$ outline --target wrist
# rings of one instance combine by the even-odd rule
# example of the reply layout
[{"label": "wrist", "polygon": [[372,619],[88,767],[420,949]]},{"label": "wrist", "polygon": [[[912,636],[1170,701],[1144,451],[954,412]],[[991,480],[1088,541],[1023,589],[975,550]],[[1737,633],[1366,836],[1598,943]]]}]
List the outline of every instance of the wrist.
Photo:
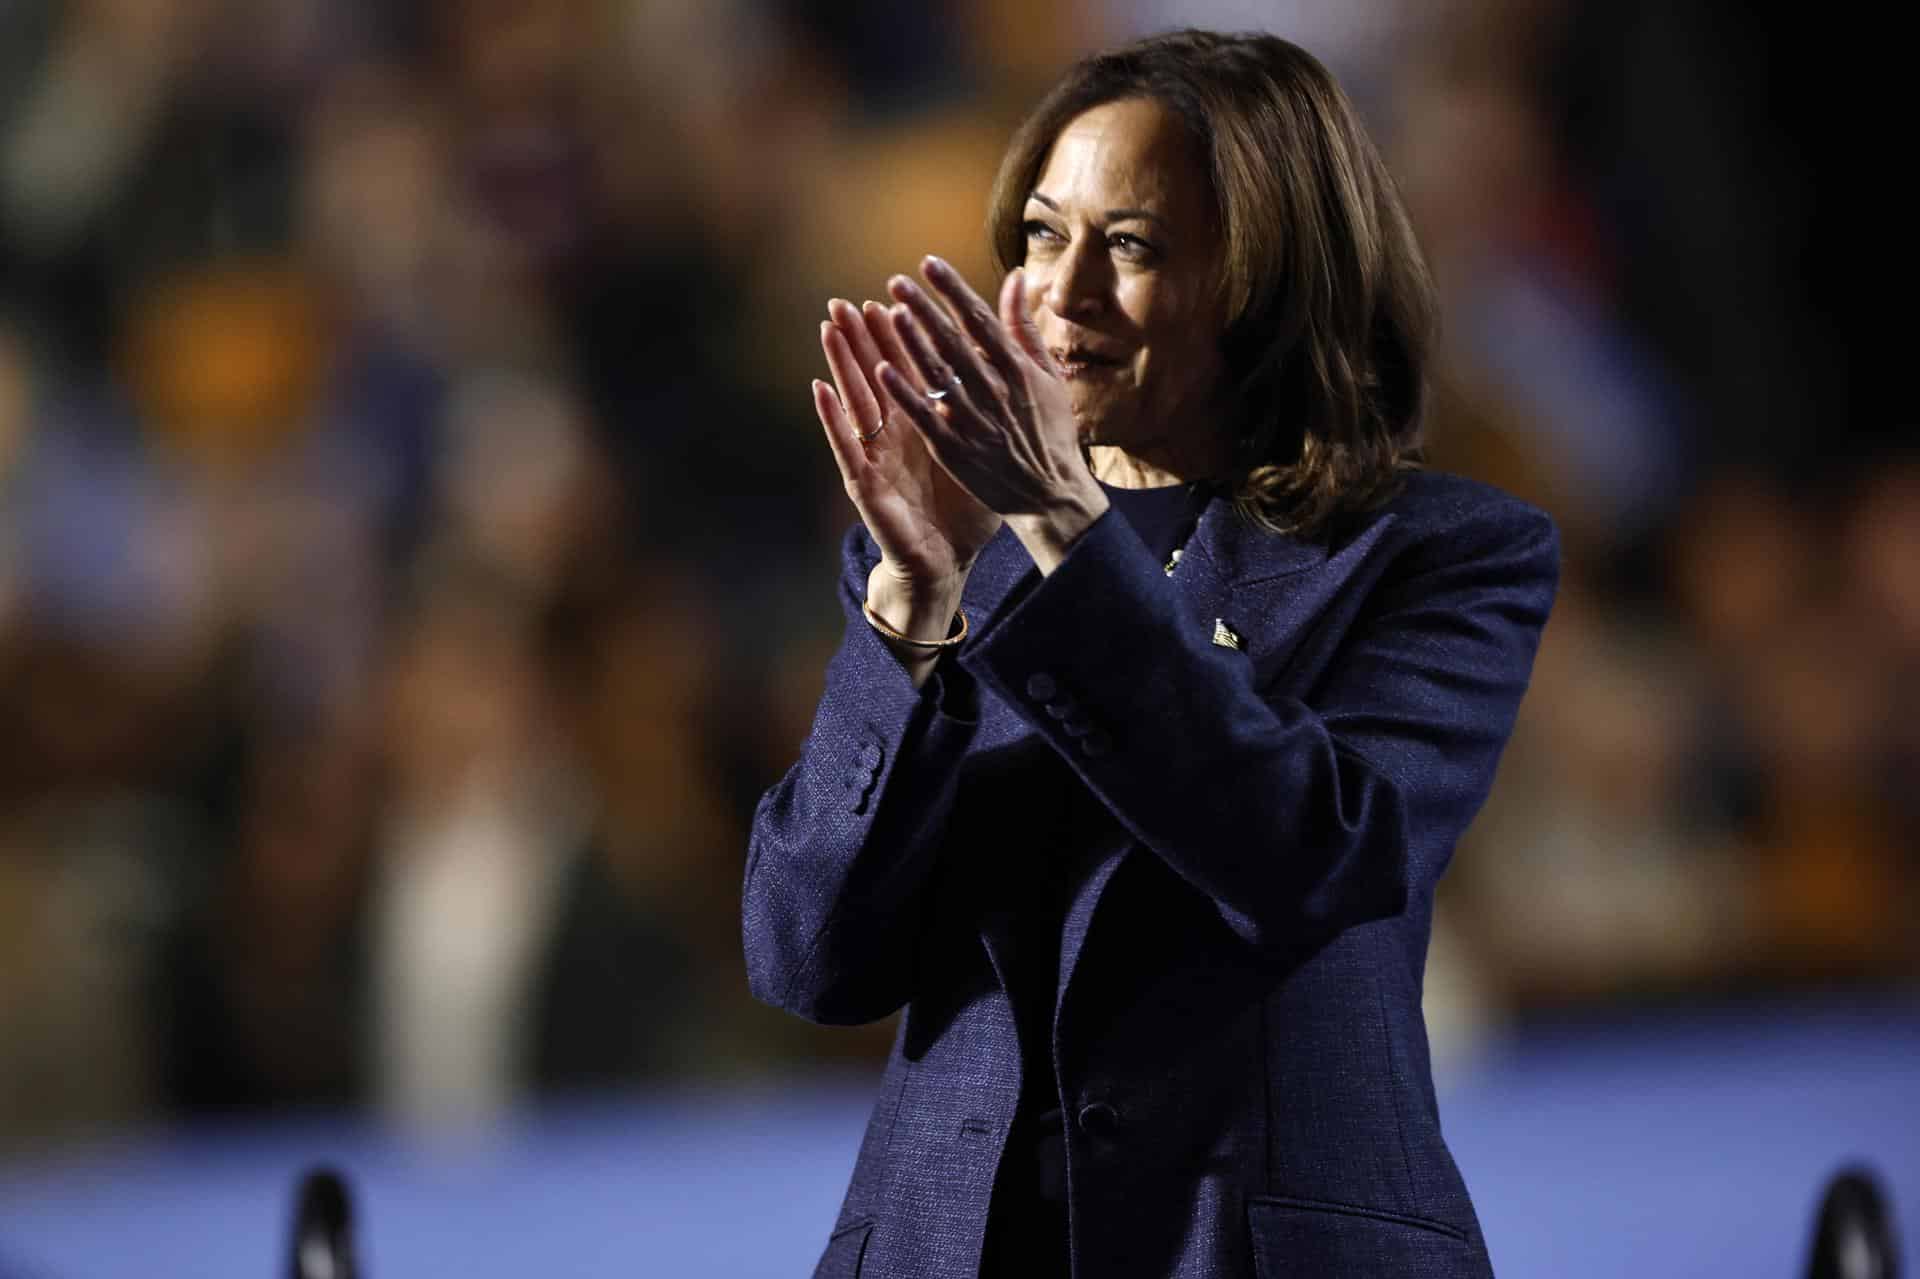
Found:
[{"label": "wrist", "polygon": [[1009,527],[1027,550],[1043,574],[1049,574],[1064,558],[1073,545],[1111,506],[1106,494],[1096,484],[1085,490],[1076,490],[1039,513],[1007,517]]},{"label": "wrist", "polygon": [[937,640],[947,637],[960,602],[966,578],[965,569],[935,581],[912,578],[899,573],[883,560],[869,574],[865,604],[884,622],[898,632],[916,639]]}]

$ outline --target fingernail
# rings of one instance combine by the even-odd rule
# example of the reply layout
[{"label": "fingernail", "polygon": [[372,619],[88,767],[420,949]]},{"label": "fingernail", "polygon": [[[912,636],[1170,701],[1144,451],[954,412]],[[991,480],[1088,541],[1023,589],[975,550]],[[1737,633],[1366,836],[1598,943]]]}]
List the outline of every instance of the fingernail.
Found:
[{"label": "fingernail", "polygon": [[895,275],[888,280],[889,290],[897,297],[911,297],[917,288],[910,279],[903,275]]},{"label": "fingernail", "polygon": [[923,267],[932,273],[951,277],[957,274],[952,266],[938,255],[928,254],[923,261]]}]

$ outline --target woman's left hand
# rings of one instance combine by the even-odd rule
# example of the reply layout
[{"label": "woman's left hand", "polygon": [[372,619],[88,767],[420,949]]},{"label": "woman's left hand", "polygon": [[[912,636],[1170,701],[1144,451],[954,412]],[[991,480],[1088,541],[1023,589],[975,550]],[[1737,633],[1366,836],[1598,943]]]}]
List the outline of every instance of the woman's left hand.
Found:
[{"label": "woman's left hand", "polygon": [[902,346],[930,388],[945,388],[938,397],[919,391],[900,369],[883,364],[877,374],[947,472],[987,507],[1004,516],[1043,572],[1050,572],[1076,538],[1108,508],[1107,498],[1087,468],[1064,382],[1028,311],[1023,272],[1010,271],[1000,292],[998,314],[944,260],[929,256],[922,273],[948,309],[904,275],[888,281],[896,305],[887,313]]}]

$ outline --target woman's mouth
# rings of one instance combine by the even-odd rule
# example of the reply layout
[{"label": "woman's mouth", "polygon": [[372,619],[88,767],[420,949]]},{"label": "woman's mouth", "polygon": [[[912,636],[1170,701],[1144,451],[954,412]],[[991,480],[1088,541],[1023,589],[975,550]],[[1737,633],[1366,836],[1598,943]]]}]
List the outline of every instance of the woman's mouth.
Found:
[{"label": "woman's mouth", "polygon": [[1053,349],[1051,354],[1067,380],[1098,376],[1122,366],[1125,361],[1120,357],[1101,353],[1082,348]]}]

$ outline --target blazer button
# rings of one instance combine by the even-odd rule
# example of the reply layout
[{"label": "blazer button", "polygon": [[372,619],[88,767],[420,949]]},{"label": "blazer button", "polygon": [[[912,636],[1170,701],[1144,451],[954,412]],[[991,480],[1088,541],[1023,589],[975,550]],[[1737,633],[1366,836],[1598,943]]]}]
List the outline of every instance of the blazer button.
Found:
[{"label": "blazer button", "polygon": [[1104,1102],[1093,1102],[1081,1107],[1076,1118],[1078,1127],[1085,1137],[1099,1139],[1110,1139],[1117,1135],[1120,1127],[1120,1118],[1114,1107]]},{"label": "blazer button", "polygon": [[1051,675],[1040,671],[1030,676],[1026,682],[1026,691],[1029,697],[1037,701],[1043,702],[1052,701],[1058,690],[1057,683]]}]

